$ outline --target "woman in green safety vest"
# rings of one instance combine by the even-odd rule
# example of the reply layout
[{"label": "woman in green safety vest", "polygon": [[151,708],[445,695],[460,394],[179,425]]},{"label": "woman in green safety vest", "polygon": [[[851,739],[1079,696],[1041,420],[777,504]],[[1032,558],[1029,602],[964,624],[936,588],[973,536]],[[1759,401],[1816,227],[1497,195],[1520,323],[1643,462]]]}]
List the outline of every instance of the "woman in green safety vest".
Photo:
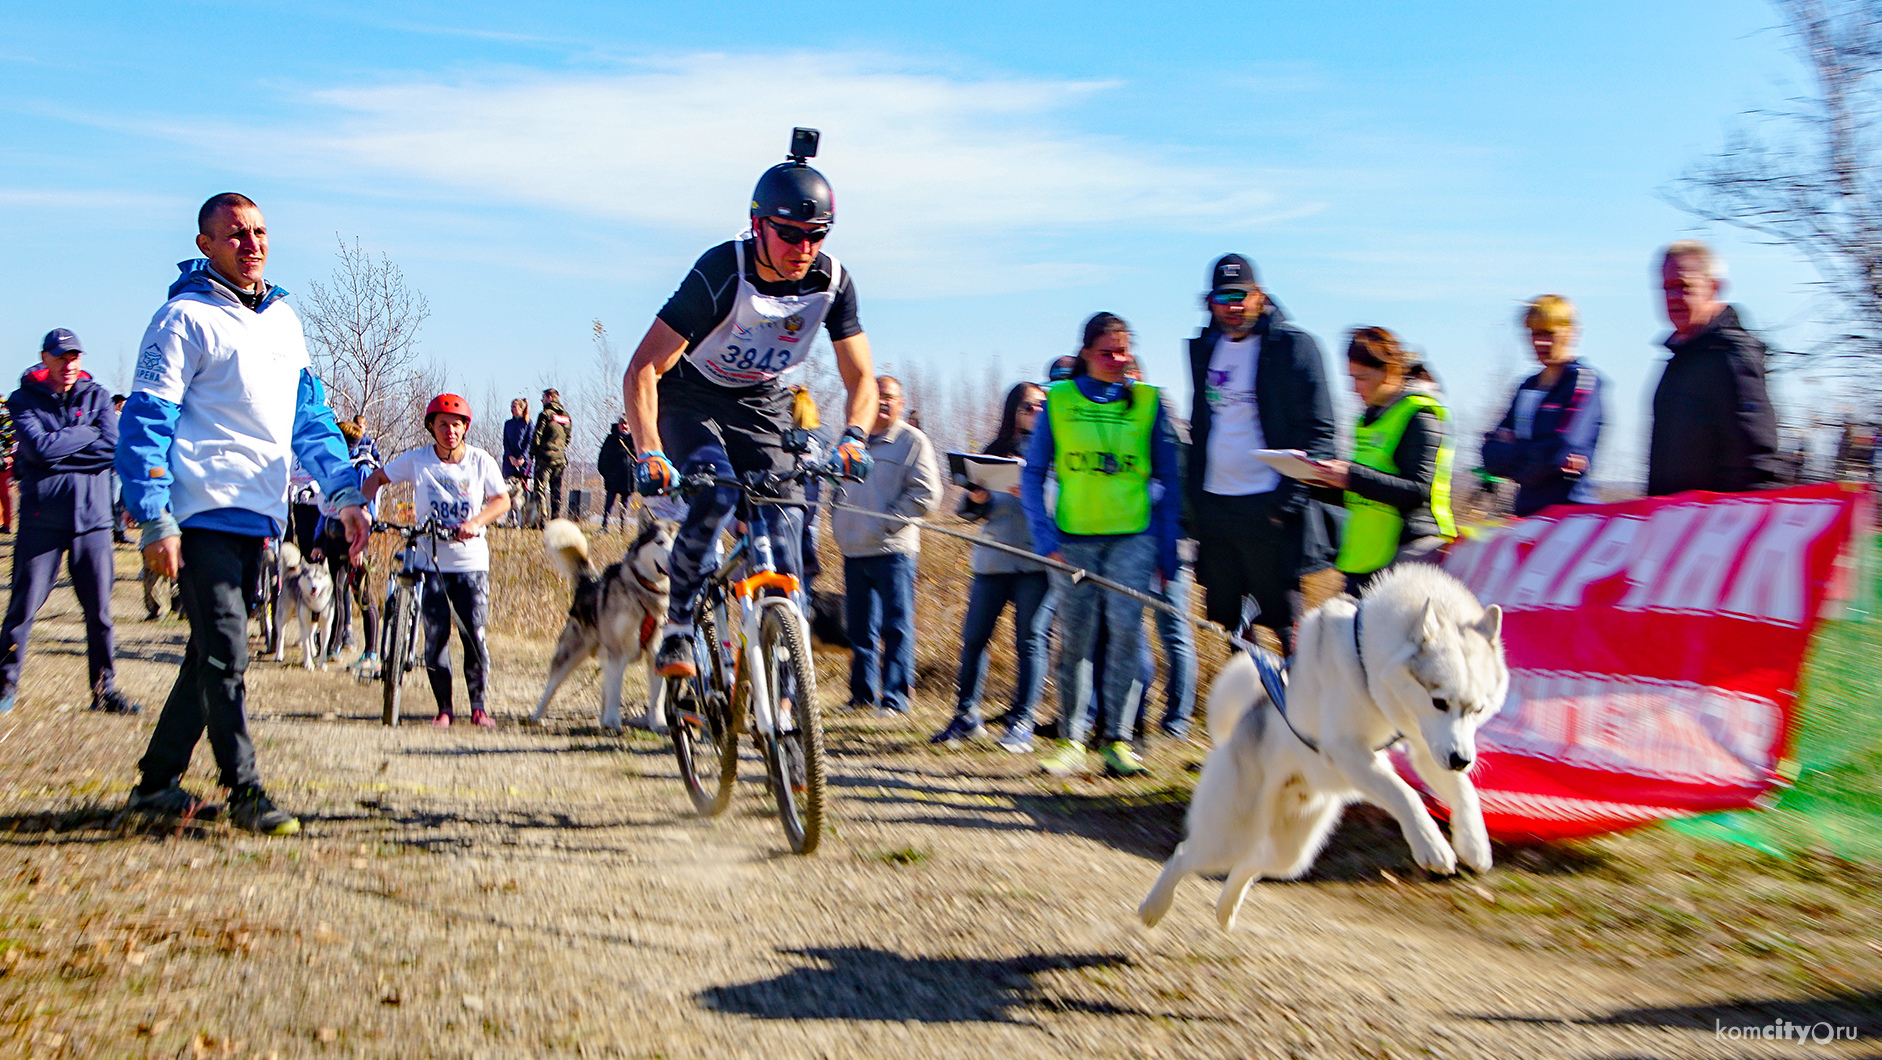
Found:
[{"label": "woman in green safety vest", "polygon": [[1353,331],[1348,348],[1348,374],[1364,408],[1354,433],[1354,453],[1351,461],[1318,461],[1317,484],[1337,489],[1348,514],[1335,566],[1345,574],[1347,593],[1358,596],[1380,572],[1399,562],[1437,562],[1438,550],[1457,535],[1449,498],[1454,453],[1448,413],[1433,378],[1388,329],[1367,326]]},{"label": "woman in green safety vest", "polygon": [[[1088,320],[1073,377],[1053,384],[1046,393],[1046,414],[1036,420],[1022,473],[1021,496],[1037,553],[1152,595],[1178,570],[1177,533],[1182,493],[1175,438],[1158,388],[1127,378],[1134,361],[1130,327],[1115,314],[1099,313]],[[1099,739],[1100,753],[1107,771],[1123,776],[1145,769],[1129,743],[1144,690],[1135,663],[1141,650],[1143,604],[1085,581],[1073,586],[1061,578],[1059,694],[1061,739],[1041,767],[1058,776],[1086,770],[1086,706],[1090,699],[1100,616],[1110,635]],[[1057,504],[1048,511],[1044,491],[1048,470],[1057,477]]]}]

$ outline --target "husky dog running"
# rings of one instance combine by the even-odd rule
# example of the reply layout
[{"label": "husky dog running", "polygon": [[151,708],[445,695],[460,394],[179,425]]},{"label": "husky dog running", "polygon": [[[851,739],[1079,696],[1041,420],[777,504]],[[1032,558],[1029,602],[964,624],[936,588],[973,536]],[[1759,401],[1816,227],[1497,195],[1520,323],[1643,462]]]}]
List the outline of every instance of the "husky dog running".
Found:
[{"label": "husky dog running", "polygon": [[[1383,807],[1398,820],[1418,865],[1438,874],[1454,874],[1459,859],[1477,872],[1490,869],[1492,853],[1477,794],[1467,774],[1476,759],[1476,730],[1502,706],[1509,681],[1500,635],[1501,609],[1482,606],[1462,583],[1435,566],[1411,564],[1383,574],[1360,602],[1340,595],[1306,616],[1299,627],[1284,715],[1270,702],[1251,656],[1239,653],[1216,678],[1207,703],[1212,745],[1187,813],[1186,834],[1138,910],[1144,923],[1153,926],[1168,912],[1177,886],[1188,873],[1228,875],[1215,909],[1221,928],[1232,929],[1246,889],[1256,878],[1296,879],[1308,871],[1346,805],[1360,799]],[[1402,736],[1416,772],[1449,809],[1454,846],[1446,841],[1415,790],[1396,773],[1384,749]]]},{"label": "husky dog running", "polygon": [[557,642],[546,687],[530,722],[539,725],[555,692],[577,665],[601,651],[603,668],[600,726],[607,731],[620,731],[623,679],[630,663],[645,658],[649,680],[648,710],[634,726],[664,733],[659,682],[652,669],[652,644],[664,623],[669,595],[668,557],[679,529],[675,521],[655,518],[645,505],[640,505],[636,538],[620,562],[598,571],[589,555],[587,538],[576,524],[566,519],[551,519],[544,530],[544,548],[553,562],[575,583],[569,616]]},{"label": "husky dog running", "polygon": [[[302,668],[312,671],[317,665],[323,671],[327,668],[326,644],[333,625],[335,596],[331,575],[325,564],[305,562],[297,546],[291,542],[283,542],[279,547],[279,565],[281,588],[280,604],[281,624],[285,629],[286,616],[291,613],[298,620],[302,655]],[[275,655],[276,662],[284,661],[287,639],[282,636]]]}]

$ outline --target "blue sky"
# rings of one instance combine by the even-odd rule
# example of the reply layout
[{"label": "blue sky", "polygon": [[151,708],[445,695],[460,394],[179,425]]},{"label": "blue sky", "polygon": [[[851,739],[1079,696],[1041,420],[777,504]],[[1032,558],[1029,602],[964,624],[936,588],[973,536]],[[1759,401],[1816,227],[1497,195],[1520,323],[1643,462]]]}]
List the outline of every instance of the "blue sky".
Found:
[{"label": "blue sky", "polygon": [[[994,357],[1015,379],[1074,346],[1080,321],[1105,308],[1134,322],[1148,373],[1190,401],[1180,363],[1209,261],[1228,249],[1252,256],[1268,288],[1326,348],[1331,373],[1351,326],[1382,323],[1424,350],[1467,416],[1499,403],[1527,362],[1513,318],[1526,298],[1548,290],[1572,296],[1584,311],[1583,352],[1615,385],[1602,477],[1634,477],[1663,328],[1650,272],[1656,246],[1704,230],[1656,197],[1688,164],[1717,147],[1737,113],[1796,91],[1772,9],[1749,0],[1644,4],[811,4],[788,14],[777,5],[185,3],[0,6],[0,239],[0,345],[25,366],[47,328],[71,327],[86,341],[96,375],[113,382],[190,244],[195,206],[214,191],[241,190],[263,205],[274,242],[268,276],[293,291],[331,272],[336,236],[392,256],[432,305],[421,346],[471,396],[576,386],[591,367],[590,321],[600,317],[629,349],[698,252],[740,230],[749,187],[801,123],[825,131],[820,166],[838,188],[839,225],[827,248],[853,270],[878,361],[965,372]],[[1732,295],[1778,347],[1807,344],[1815,311],[1808,270],[1788,254],[1719,233],[1732,267]],[[1807,386],[1786,387],[1799,406],[1822,404]]]}]

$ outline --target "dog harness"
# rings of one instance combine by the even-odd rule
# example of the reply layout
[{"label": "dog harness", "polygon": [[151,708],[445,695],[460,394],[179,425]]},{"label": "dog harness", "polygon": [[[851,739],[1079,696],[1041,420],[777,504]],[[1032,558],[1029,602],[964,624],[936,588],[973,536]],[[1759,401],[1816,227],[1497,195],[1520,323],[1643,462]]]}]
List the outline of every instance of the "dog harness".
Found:
[{"label": "dog harness", "polygon": [[[1319,743],[1301,732],[1292,722],[1286,708],[1287,664],[1285,659],[1252,642],[1231,636],[1233,642],[1247,651],[1255,665],[1262,685],[1277,714],[1301,743],[1316,754],[1322,753]],[[1356,604],[1353,619],[1353,636],[1356,660],[1360,669],[1362,684],[1369,685],[1364,662],[1361,640],[1363,604]],[[1374,753],[1385,750],[1403,738],[1403,733],[1396,733],[1375,749]]]}]

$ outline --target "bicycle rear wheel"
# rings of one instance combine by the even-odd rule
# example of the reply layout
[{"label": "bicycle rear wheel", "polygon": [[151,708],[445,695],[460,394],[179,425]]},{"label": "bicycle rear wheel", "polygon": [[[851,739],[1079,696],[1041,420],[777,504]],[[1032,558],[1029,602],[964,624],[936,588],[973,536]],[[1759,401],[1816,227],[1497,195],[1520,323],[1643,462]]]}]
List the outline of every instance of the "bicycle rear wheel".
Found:
[{"label": "bicycle rear wheel", "polygon": [[381,665],[381,677],[383,684],[383,703],[382,720],[385,725],[396,727],[400,721],[403,683],[409,656],[413,653],[412,631],[416,613],[416,600],[411,589],[401,585],[393,594],[384,627],[384,649]]},{"label": "bicycle rear wheel", "polygon": [[720,815],[728,807],[736,779],[739,720],[731,707],[729,678],[725,671],[715,629],[705,608],[696,624],[698,642],[707,646],[706,657],[696,661],[703,666],[698,676],[691,678],[669,678],[666,683],[666,711],[682,781],[698,814],[709,817]]},{"label": "bicycle rear wheel", "polygon": [[815,852],[821,839],[824,809],[824,749],[820,713],[816,707],[815,673],[800,624],[785,607],[769,606],[763,612],[760,633],[760,656],[766,671],[767,692],[778,731],[765,745],[767,764],[781,822],[794,854],[807,855]]}]

